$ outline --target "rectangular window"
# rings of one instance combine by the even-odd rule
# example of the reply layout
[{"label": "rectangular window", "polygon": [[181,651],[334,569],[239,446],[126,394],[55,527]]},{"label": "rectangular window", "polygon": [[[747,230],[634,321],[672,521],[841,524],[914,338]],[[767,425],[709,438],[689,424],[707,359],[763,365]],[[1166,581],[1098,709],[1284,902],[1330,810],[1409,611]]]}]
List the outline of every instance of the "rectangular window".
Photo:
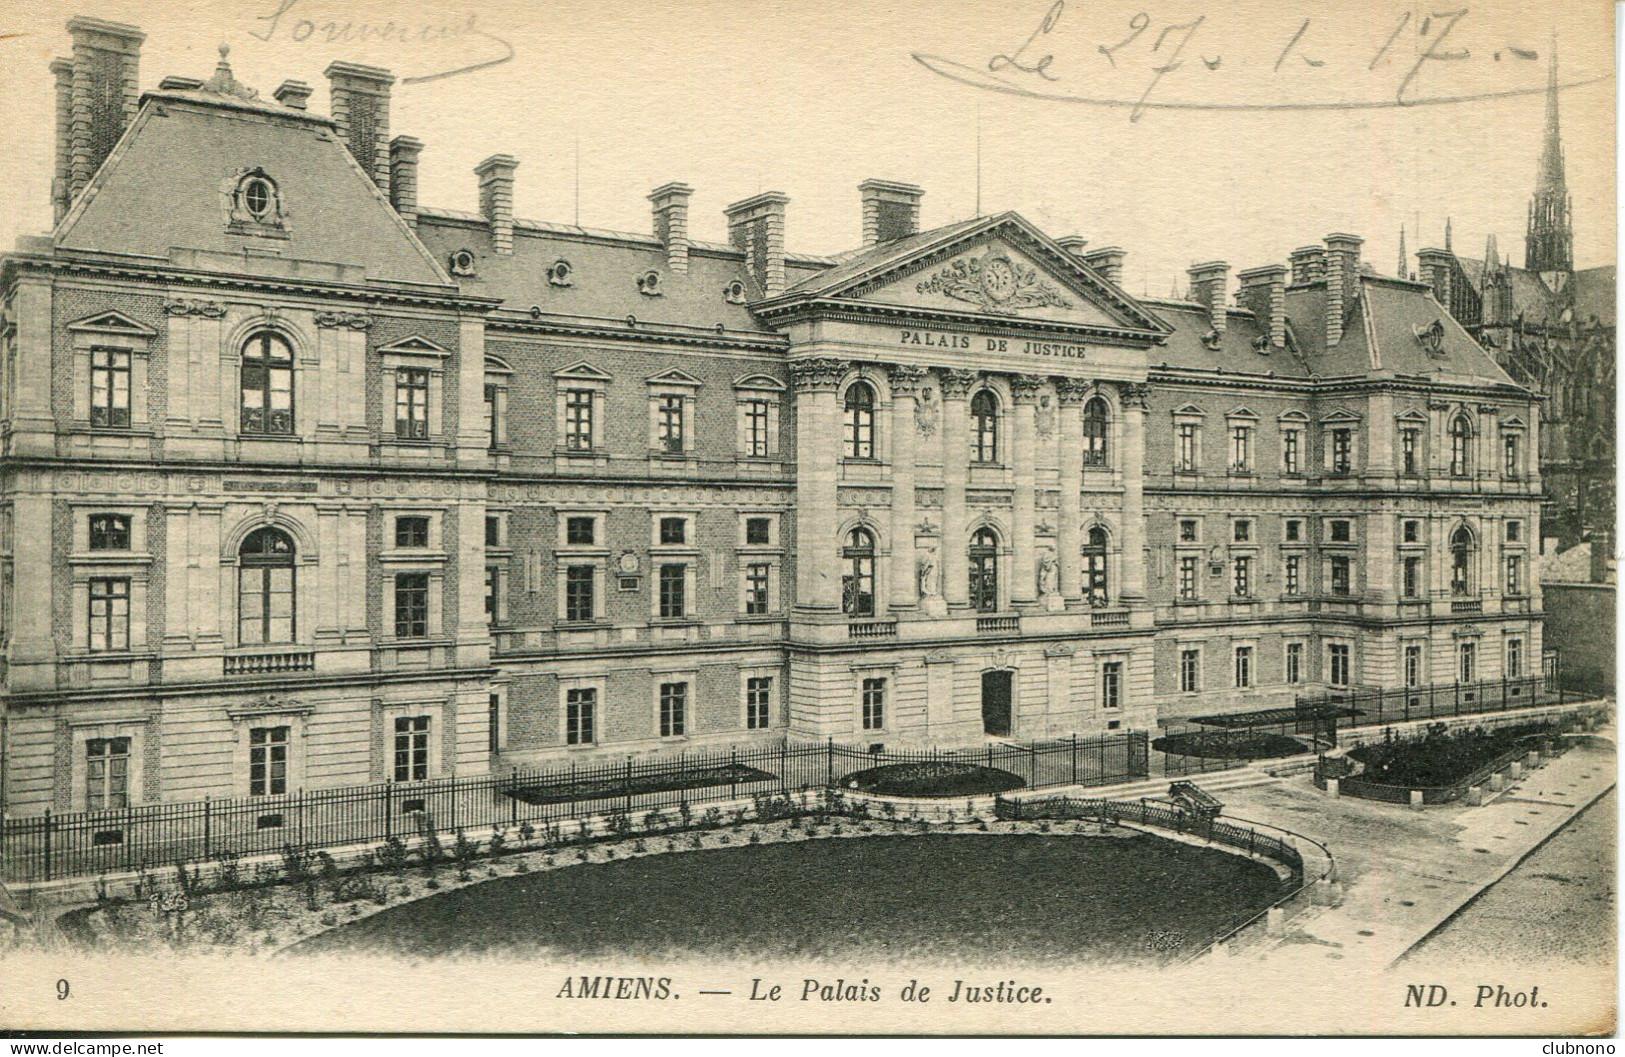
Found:
[{"label": "rectangular window", "polygon": [[1118,709],[1122,707],[1122,674],[1123,664],[1119,661],[1108,661],[1101,664],[1101,684],[1100,707],[1104,709]]},{"label": "rectangular window", "polygon": [[688,686],[686,682],[662,683],[659,688],[660,737],[683,737],[686,733]]},{"label": "rectangular window", "polygon": [[1282,432],[1283,444],[1283,473],[1290,475],[1300,474],[1300,451],[1301,435],[1299,430],[1293,429],[1287,429]]},{"label": "rectangular window", "polygon": [[1179,598],[1193,601],[1197,596],[1197,572],[1198,558],[1194,556],[1181,556],[1179,560]]},{"label": "rectangular window", "polygon": [[771,518],[747,518],[745,526],[745,541],[747,545],[769,545],[771,541]]},{"label": "rectangular window", "polygon": [[1330,538],[1332,542],[1349,542],[1351,538],[1351,522],[1344,520],[1332,520],[1330,524]]},{"label": "rectangular window", "polygon": [[753,730],[766,729],[770,726],[772,689],[773,681],[771,677],[748,677],[746,683],[746,727]]},{"label": "rectangular window", "polygon": [[1182,692],[1189,693],[1200,691],[1200,650],[1189,649],[1180,651],[1180,688]]},{"label": "rectangular window", "polygon": [[1290,519],[1285,522],[1285,530],[1284,537],[1287,542],[1297,542],[1301,540],[1302,536],[1302,522],[1295,519]]},{"label": "rectangular window", "polygon": [[1402,595],[1406,598],[1417,598],[1420,593],[1421,569],[1421,559],[1417,557],[1404,557],[1402,567]]},{"label": "rectangular window", "polygon": [[1508,678],[1521,678],[1524,674],[1523,651],[1523,640],[1519,638],[1512,638],[1507,640],[1506,651],[1506,674]]},{"label": "rectangular window", "polygon": [[752,457],[766,457],[769,453],[768,423],[769,419],[769,404],[763,400],[750,400],[740,403],[740,412],[743,424],[743,454]]},{"label": "rectangular window", "polygon": [[1459,643],[1458,650],[1459,668],[1458,679],[1462,684],[1473,683],[1476,679],[1476,643],[1469,641]]},{"label": "rectangular window", "polygon": [[424,637],[428,635],[428,617],[429,573],[397,573],[395,579],[394,623],[396,638]]},{"label": "rectangular window", "polygon": [[499,399],[500,386],[487,383],[483,387],[483,422],[489,449],[496,449],[504,433],[501,403]]},{"label": "rectangular window", "polygon": [[1414,644],[1404,646],[1404,678],[1406,687],[1416,687],[1422,685],[1422,646]]},{"label": "rectangular window", "polygon": [[565,391],[565,450],[573,452],[586,452],[594,449],[594,393],[590,390],[573,389]]},{"label": "rectangular window", "polygon": [[566,690],[566,744],[571,745],[589,745],[594,743],[597,694],[596,688],[580,688]]},{"label": "rectangular window", "polygon": [[395,519],[395,546],[399,548],[426,548],[429,543],[429,518],[420,516],[402,516]]},{"label": "rectangular window", "polygon": [[1419,429],[1408,427],[1402,429],[1400,435],[1400,473],[1407,476],[1415,476],[1418,472],[1418,451]]},{"label": "rectangular window", "polygon": [[658,530],[660,545],[683,545],[686,541],[686,519],[682,517],[663,517],[659,519]]},{"label": "rectangular window", "polygon": [[488,699],[488,755],[495,756],[501,751],[501,707],[502,699],[500,694],[489,694]]},{"label": "rectangular window", "polygon": [[1297,555],[1288,555],[1284,561],[1284,594],[1290,596],[1298,595],[1300,591],[1301,557]]},{"label": "rectangular window", "polygon": [[665,395],[657,398],[656,407],[657,448],[666,453],[680,454],[685,450],[684,417],[684,404],[685,398],[679,395]]},{"label": "rectangular window", "polygon": [[1331,686],[1345,687],[1349,685],[1350,679],[1350,647],[1346,644],[1330,644],[1328,648],[1329,674],[1329,682]]},{"label": "rectangular window", "polygon": [[1510,520],[1505,523],[1505,540],[1509,543],[1516,543],[1521,542],[1521,521]]},{"label": "rectangular window", "polygon": [[92,551],[129,551],[131,546],[130,519],[127,515],[111,514],[92,514],[89,519],[89,546]]},{"label": "rectangular window", "polygon": [[1302,666],[1303,644],[1298,642],[1286,643],[1284,671],[1286,683],[1295,685],[1301,682],[1302,676]]},{"label": "rectangular window", "polygon": [[566,524],[566,544],[573,546],[592,546],[595,542],[595,518],[586,516],[575,516],[567,518]]},{"label": "rectangular window", "polygon": [[95,811],[129,807],[130,738],[126,737],[90,739],[86,741],[86,810]]},{"label": "rectangular window", "polygon": [[92,348],[91,353],[91,425],[99,427],[126,428],[130,426],[130,354],[127,350],[107,348]]},{"label": "rectangular window", "polygon": [[1253,647],[1247,646],[1235,647],[1234,662],[1235,688],[1250,688],[1252,684],[1252,673]]},{"label": "rectangular window", "polygon": [[1196,472],[1198,457],[1198,426],[1193,423],[1179,423],[1178,428],[1178,445],[1176,469],[1186,472]]},{"label": "rectangular window", "polygon": [[249,791],[251,796],[283,795],[287,792],[288,753],[290,728],[286,726],[250,729]]},{"label": "rectangular window", "polygon": [[1193,519],[1180,520],[1179,527],[1179,542],[1197,542],[1199,538],[1199,522]]},{"label": "rectangular window", "polygon": [[393,771],[394,780],[398,782],[426,780],[429,776],[429,755],[430,717],[426,716],[398,717],[394,722]]},{"label": "rectangular window", "polygon": [[1347,474],[1351,472],[1352,466],[1352,429],[1334,429],[1331,433],[1331,469],[1334,474]]},{"label": "rectangular window", "polygon": [[1505,581],[1505,592],[1509,595],[1521,595],[1523,591],[1523,559],[1521,555],[1507,555],[1505,562],[1506,566]]},{"label": "rectangular window", "polygon": [[1519,438],[1517,434],[1506,434],[1503,439],[1505,476],[1509,478],[1515,478],[1519,476],[1521,471],[1521,458]]},{"label": "rectangular window", "polygon": [[1351,592],[1351,562],[1349,558],[1343,557],[1334,557],[1330,560],[1331,586],[1331,593],[1335,595],[1348,596]]},{"label": "rectangular window", "polygon": [[770,565],[766,563],[751,563],[745,566],[745,614],[750,615],[762,615],[770,612],[769,586],[770,582]]},{"label": "rectangular window", "polygon": [[658,580],[659,604],[659,617],[668,619],[683,618],[686,614],[686,566],[679,564],[664,564],[659,567]]},{"label": "rectangular window", "polygon": [[1250,542],[1251,530],[1251,520],[1237,520],[1233,526],[1233,540],[1237,543],[1243,543]]},{"label": "rectangular window", "polygon": [[1402,530],[1402,542],[1409,543],[1414,543],[1419,542],[1420,536],[1420,524],[1418,520],[1408,520],[1403,521]]},{"label": "rectangular window", "polygon": [[398,439],[428,439],[428,404],[429,370],[420,368],[401,368],[396,370],[396,434]]},{"label": "rectangular window", "polygon": [[1251,597],[1251,557],[1241,556],[1234,559],[1234,593],[1236,597],[1241,598]]},{"label": "rectangular window", "polygon": [[861,724],[863,730],[881,730],[885,726],[886,688],[887,678],[863,678],[861,696]]},{"label": "rectangular window", "polygon": [[500,516],[487,515],[484,520],[484,545],[488,548],[496,548],[501,546],[501,520]]},{"label": "rectangular window", "polygon": [[130,578],[94,578],[89,581],[89,649],[93,652],[108,652],[123,651],[129,649],[130,599]]},{"label": "rectangular window", "polygon": [[484,576],[484,610],[487,624],[493,624],[497,622],[501,610],[500,601],[500,586],[501,578],[499,566],[486,566]]},{"label": "rectangular window", "polygon": [[1238,472],[1250,472],[1252,465],[1252,430],[1250,426],[1233,426],[1231,430],[1231,470]]},{"label": "rectangular window", "polygon": [[565,599],[565,620],[573,622],[594,620],[595,568],[590,565],[573,565],[566,568]]}]

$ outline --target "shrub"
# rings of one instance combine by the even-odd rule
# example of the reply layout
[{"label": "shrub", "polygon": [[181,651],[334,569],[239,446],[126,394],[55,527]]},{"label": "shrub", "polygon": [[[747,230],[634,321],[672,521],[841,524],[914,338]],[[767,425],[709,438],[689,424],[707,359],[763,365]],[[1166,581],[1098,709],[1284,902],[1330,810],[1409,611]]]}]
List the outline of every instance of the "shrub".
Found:
[{"label": "shrub", "polygon": [[399,837],[389,836],[377,852],[377,860],[381,866],[398,876],[404,873],[409,861],[409,853],[403,841]]},{"label": "shrub", "polygon": [[614,837],[619,837],[624,835],[630,830],[632,825],[631,820],[624,809],[616,809],[607,816],[606,823],[608,834]]},{"label": "shrub", "polygon": [[499,827],[493,826],[492,835],[488,843],[488,853],[493,858],[500,857],[505,851],[507,844],[507,839],[505,831]]},{"label": "shrub", "polygon": [[240,890],[242,884],[238,852],[224,851],[215,856],[217,867],[215,883],[215,890],[219,892],[234,892]]},{"label": "shrub", "polygon": [[761,842],[761,831],[752,829],[749,833],[748,839],[750,844],[756,844]]},{"label": "shrub", "polygon": [[282,849],[283,875],[290,883],[302,883],[312,875],[316,860],[314,854],[306,848],[284,844]]},{"label": "shrub", "polygon": [[452,851],[452,856],[460,868],[466,868],[469,863],[479,855],[480,849],[480,843],[467,837],[462,829],[458,828],[455,832],[455,840]]},{"label": "shrub", "polygon": [[329,911],[322,914],[319,920],[322,925],[330,927],[337,925],[337,917],[333,912]]},{"label": "shrub", "polygon": [[441,886],[438,881],[432,877],[425,882],[425,887],[430,890],[438,890]]},{"label": "shrub", "polygon": [[423,866],[431,871],[446,858],[446,853],[437,832],[432,829],[427,829],[423,834],[417,853]]},{"label": "shrub", "polygon": [[632,850],[634,853],[641,854],[647,852],[647,847],[644,840],[640,838],[633,842],[632,846]]},{"label": "shrub", "polygon": [[682,828],[687,829],[691,827],[692,823],[692,808],[685,799],[680,801],[678,808],[680,819],[681,817]]},{"label": "shrub", "polygon": [[700,824],[702,828],[709,829],[714,829],[719,827],[722,823],[723,816],[720,808],[714,806],[707,809],[701,819]]},{"label": "shrub", "polygon": [[664,829],[669,823],[667,816],[659,810],[653,810],[644,815],[642,824],[645,831],[650,832],[656,832]]},{"label": "shrub", "polygon": [[535,828],[528,820],[520,825],[519,832],[522,841],[527,844],[531,842],[536,833]]}]

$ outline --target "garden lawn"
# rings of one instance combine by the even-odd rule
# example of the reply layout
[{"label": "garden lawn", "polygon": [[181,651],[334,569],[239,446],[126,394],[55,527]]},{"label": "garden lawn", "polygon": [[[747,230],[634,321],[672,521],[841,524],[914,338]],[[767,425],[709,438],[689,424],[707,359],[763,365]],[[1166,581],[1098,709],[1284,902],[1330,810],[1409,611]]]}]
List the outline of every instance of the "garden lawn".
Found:
[{"label": "garden lawn", "polygon": [[1151,748],[1171,755],[1246,760],[1279,758],[1310,752],[1309,746],[1286,735],[1266,732],[1237,732],[1213,731],[1175,734],[1155,739]]},{"label": "garden lawn", "polygon": [[840,780],[843,787],[873,794],[918,797],[967,797],[1000,793],[1023,787],[1027,784],[1021,777],[1004,770],[986,766],[952,762],[921,762],[885,765],[851,773]]},{"label": "garden lawn", "polygon": [[1260,911],[1284,893],[1269,866],[1225,853],[1145,835],[1119,836],[1008,835],[971,833],[850,837],[665,854],[501,878],[401,906],[314,937],[291,950],[302,954],[368,952],[412,956],[473,955],[511,958],[682,957],[952,960],[977,964],[1170,961]]},{"label": "garden lawn", "polygon": [[607,799],[653,793],[708,788],[727,785],[744,785],[777,780],[777,776],[742,764],[726,764],[717,766],[681,769],[674,768],[662,773],[639,775],[634,772],[630,780],[616,776],[560,782],[518,782],[507,794],[523,802],[535,805]]}]

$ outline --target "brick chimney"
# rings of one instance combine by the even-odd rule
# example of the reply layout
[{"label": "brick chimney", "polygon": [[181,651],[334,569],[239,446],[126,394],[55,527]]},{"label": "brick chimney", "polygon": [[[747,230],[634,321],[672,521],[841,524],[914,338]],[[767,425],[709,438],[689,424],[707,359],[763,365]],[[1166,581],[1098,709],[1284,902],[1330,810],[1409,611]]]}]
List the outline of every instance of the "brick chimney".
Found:
[{"label": "brick chimney", "polygon": [[348,146],[352,155],[378,186],[387,190],[389,175],[389,125],[390,91],[395,79],[389,70],[336,60],[324,71],[330,82],[330,109],[340,137]]},{"label": "brick chimney", "polygon": [[1253,312],[1260,329],[1267,336],[1268,344],[1263,351],[1280,350],[1285,346],[1285,314],[1284,299],[1287,270],[1285,266],[1274,264],[1241,271],[1238,276],[1240,283],[1239,299],[1243,305]]},{"label": "brick chimney", "polygon": [[1325,261],[1323,249],[1318,246],[1305,246],[1292,251],[1289,256],[1292,285],[1301,285],[1317,281],[1323,277]]},{"label": "brick chimney", "polygon": [[1191,266],[1188,270],[1192,299],[1208,308],[1210,326],[1212,330],[1221,334],[1225,332],[1227,324],[1226,309],[1226,296],[1229,266],[1226,262],[1214,261]]},{"label": "brick chimney", "polygon": [[764,297],[772,297],[783,292],[787,286],[784,229],[788,196],[780,192],[765,192],[729,206],[725,209],[728,225],[730,243],[744,253],[746,268]]},{"label": "brick chimney", "polygon": [[1126,251],[1119,246],[1105,246],[1082,255],[1084,263],[1101,275],[1106,280],[1114,285],[1121,285],[1124,262],[1126,257]]},{"label": "brick chimney", "polygon": [[58,58],[52,61],[49,68],[54,78],[56,126],[55,159],[51,192],[53,208],[53,224],[60,221],[66,213],[72,199],[71,142],[71,130],[73,95],[73,65],[70,59]]},{"label": "brick chimney", "polygon": [[1432,287],[1435,298],[1446,311],[1451,311],[1451,283],[1455,256],[1449,249],[1425,248],[1417,252],[1421,281],[1428,283]]},{"label": "brick chimney", "polygon": [[51,65],[57,83],[58,149],[57,172],[65,174],[67,189],[62,211],[89,183],[135,115],[139,98],[139,52],[146,35],[133,26],[78,16],[66,23],[73,42],[67,105],[63,105],[64,72],[60,60]]},{"label": "brick chimney", "polygon": [[859,185],[862,201],[863,245],[867,247],[913,235],[919,231],[919,206],[924,190],[916,185],[870,178]]},{"label": "brick chimney", "polygon": [[309,100],[313,90],[311,86],[304,81],[291,79],[285,81],[274,90],[273,96],[276,101],[290,108],[301,110],[307,109]]},{"label": "brick chimney", "polygon": [[416,227],[418,212],[418,160],[424,144],[414,137],[403,135],[395,137],[389,144],[389,196],[396,210],[410,226]]},{"label": "brick chimney", "polygon": [[519,162],[510,155],[500,154],[488,157],[476,166],[474,170],[479,179],[480,211],[490,225],[494,252],[501,255],[511,255],[513,251],[514,231],[513,198],[515,173]]},{"label": "brick chimney", "polygon": [[693,192],[693,188],[683,182],[669,182],[656,188],[648,197],[652,205],[654,232],[666,250],[668,268],[675,273],[687,273],[691,242],[688,225],[689,199]]},{"label": "brick chimney", "polygon": [[1347,308],[1357,300],[1360,286],[1359,277],[1360,247],[1363,240],[1357,236],[1341,233],[1332,233],[1325,238],[1326,317],[1326,344],[1333,347],[1339,343],[1344,331],[1344,318]]}]

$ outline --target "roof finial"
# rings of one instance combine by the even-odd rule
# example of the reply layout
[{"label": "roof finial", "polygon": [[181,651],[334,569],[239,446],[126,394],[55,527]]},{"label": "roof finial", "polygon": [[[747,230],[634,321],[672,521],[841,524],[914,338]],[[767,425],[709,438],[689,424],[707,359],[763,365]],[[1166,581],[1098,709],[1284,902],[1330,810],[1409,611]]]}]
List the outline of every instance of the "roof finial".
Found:
[{"label": "roof finial", "polygon": [[202,90],[246,100],[257,100],[257,92],[235,81],[228,59],[230,48],[228,44],[222,43],[217,47],[220,57],[214,76],[202,85]]},{"label": "roof finial", "polygon": [[1452,241],[1452,222],[1451,218],[1447,217],[1445,231],[1444,250],[1453,252]]}]

